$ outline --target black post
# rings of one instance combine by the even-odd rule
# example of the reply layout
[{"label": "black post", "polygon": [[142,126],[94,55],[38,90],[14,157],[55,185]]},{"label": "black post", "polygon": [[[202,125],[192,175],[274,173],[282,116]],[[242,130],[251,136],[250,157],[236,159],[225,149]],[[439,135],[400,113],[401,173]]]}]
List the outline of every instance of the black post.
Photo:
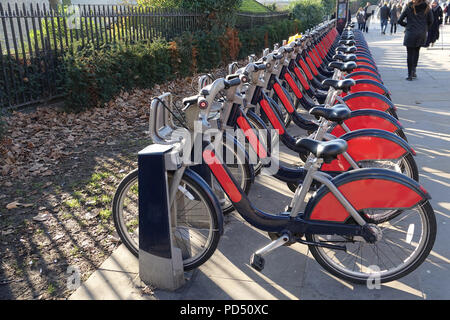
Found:
[{"label": "black post", "polygon": [[337,31],[341,34],[343,29],[345,26],[349,18],[350,13],[349,10],[349,0],[337,0],[336,3],[336,25]]}]

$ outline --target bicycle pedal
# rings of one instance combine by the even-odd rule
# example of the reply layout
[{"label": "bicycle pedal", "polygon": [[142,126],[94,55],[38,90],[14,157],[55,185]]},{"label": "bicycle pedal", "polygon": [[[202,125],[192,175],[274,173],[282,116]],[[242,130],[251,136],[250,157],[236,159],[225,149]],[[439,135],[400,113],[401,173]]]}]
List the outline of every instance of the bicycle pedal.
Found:
[{"label": "bicycle pedal", "polygon": [[256,270],[260,272],[264,269],[265,261],[265,259],[261,256],[257,254],[253,254],[251,257],[250,261],[250,265]]}]

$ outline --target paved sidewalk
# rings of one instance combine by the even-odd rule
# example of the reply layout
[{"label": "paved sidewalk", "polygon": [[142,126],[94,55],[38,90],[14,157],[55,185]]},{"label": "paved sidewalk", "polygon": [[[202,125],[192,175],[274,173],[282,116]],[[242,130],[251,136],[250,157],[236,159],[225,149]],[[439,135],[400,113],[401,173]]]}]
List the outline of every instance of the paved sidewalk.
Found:
[{"label": "paved sidewalk", "polygon": [[[137,260],[122,246],[72,295],[71,299],[356,299],[450,299],[450,219],[450,39],[450,26],[445,26],[444,39],[446,43],[441,51],[441,41],[432,50],[422,49],[417,73],[418,79],[411,82],[406,81],[406,49],[402,46],[403,32],[392,35],[381,35],[375,31],[368,33],[366,37],[385,84],[391,90],[393,102],[397,105],[400,120],[405,127],[409,142],[417,152],[416,160],[419,166],[421,182],[433,197],[432,204],[436,213],[438,225],[438,234],[434,248],[427,261],[411,274],[397,281],[382,285],[381,289],[370,290],[365,286],[354,285],[340,280],[324,271],[309,253],[307,247],[298,244],[278,249],[267,258],[264,273],[258,273],[249,266],[249,259],[252,253],[269,242],[267,235],[249,226],[236,214],[227,217],[224,235],[214,256],[196,271],[185,275],[190,278],[184,287],[175,292],[155,290],[154,295],[142,295],[143,284],[139,281]],[[263,209],[274,212],[281,211],[286,205],[292,195],[285,184],[266,176],[259,176],[249,195]],[[285,152],[282,157],[295,160],[295,155]]]}]

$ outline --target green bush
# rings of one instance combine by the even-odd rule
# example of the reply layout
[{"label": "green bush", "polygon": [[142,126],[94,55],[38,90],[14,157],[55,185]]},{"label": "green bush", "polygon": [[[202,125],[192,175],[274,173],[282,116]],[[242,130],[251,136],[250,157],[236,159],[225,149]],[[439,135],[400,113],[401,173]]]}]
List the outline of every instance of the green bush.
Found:
[{"label": "green bush", "polygon": [[169,49],[169,44],[161,40],[150,43],[141,43],[132,45],[118,44],[109,44],[96,49],[91,45],[72,54],[67,54],[65,58],[66,77],[65,88],[67,95],[65,102],[66,108],[71,111],[80,111],[88,107],[97,106],[109,101],[122,90],[127,90],[138,87],[151,87],[155,84],[173,78],[171,71]]},{"label": "green bush", "polygon": [[335,12],[336,8],[336,0],[322,0],[323,10],[324,15],[330,15]]},{"label": "green bush", "polygon": [[300,20],[302,29],[305,30],[310,28],[316,25],[322,21],[324,14],[324,8],[321,0],[300,0],[295,2],[290,5],[290,9],[295,19]]},{"label": "green bush", "polygon": [[110,100],[122,90],[129,90],[135,88],[151,88],[155,84],[179,77],[184,77],[196,72],[206,72],[232,61],[236,58],[244,58],[253,53],[260,55],[262,50],[267,46],[271,47],[276,42],[280,42],[299,31],[299,23],[294,20],[283,20],[273,24],[258,27],[238,33],[235,29],[225,31],[213,30],[209,32],[185,33],[170,42],[159,40],[151,43],[141,42],[137,44],[108,44],[97,49],[92,45],[65,55],[65,73],[66,109],[72,111],[80,111],[86,108],[102,105]]}]

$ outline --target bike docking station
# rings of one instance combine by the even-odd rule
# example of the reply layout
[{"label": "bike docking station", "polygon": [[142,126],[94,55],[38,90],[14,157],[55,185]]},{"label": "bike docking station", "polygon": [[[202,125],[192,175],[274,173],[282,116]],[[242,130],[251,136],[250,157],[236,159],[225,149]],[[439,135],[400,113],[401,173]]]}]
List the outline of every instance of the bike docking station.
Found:
[{"label": "bike docking station", "polygon": [[349,0],[340,0],[336,1],[336,29],[338,30],[339,34],[341,34],[349,18]]},{"label": "bike docking station", "polygon": [[[176,216],[171,208],[170,199],[174,199],[177,190],[170,190],[168,171],[174,171],[173,180],[182,177],[183,171],[180,175],[181,160],[178,155],[179,151],[174,150],[174,144],[167,141],[175,126],[167,125],[170,118],[169,111],[158,104],[162,104],[161,100],[153,99],[150,110],[150,131],[154,144],[149,145],[138,153],[139,209],[139,276],[143,282],[164,290],[174,291],[184,285],[185,281],[182,256],[182,250],[175,245],[176,241],[175,236],[172,231],[176,226]],[[170,94],[166,94],[164,98],[166,106],[171,104]],[[178,237],[184,235],[177,232]],[[189,237],[189,234],[183,236]]]}]

